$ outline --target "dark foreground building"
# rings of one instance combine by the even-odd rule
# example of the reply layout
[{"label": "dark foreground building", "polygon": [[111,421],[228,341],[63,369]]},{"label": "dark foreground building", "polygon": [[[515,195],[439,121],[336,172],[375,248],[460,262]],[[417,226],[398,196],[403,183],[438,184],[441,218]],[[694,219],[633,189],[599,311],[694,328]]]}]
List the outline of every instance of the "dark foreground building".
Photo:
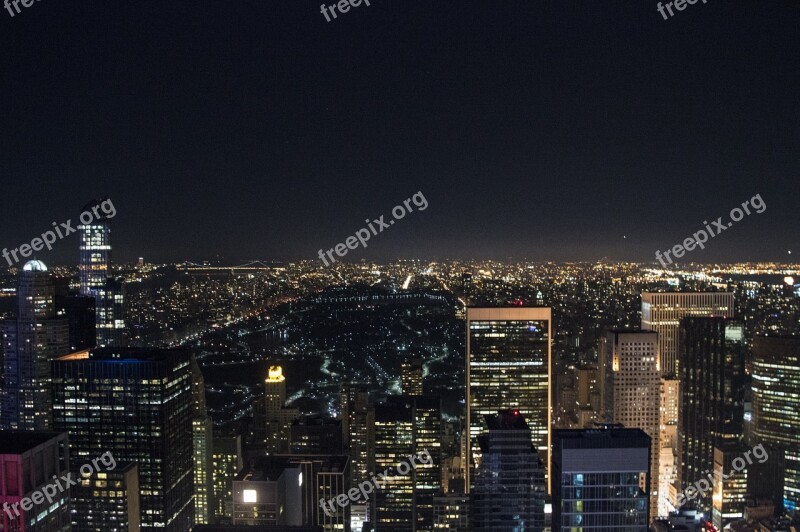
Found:
[{"label": "dark foreground building", "polygon": [[469,506],[471,529],[477,531],[514,530],[535,532],[544,530],[544,509],[545,491],[544,466],[534,446],[530,428],[518,410],[504,410],[495,415],[484,417],[488,432],[478,436],[482,457],[471,493]]},{"label": "dark foreground building", "polygon": [[[141,491],[141,531],[182,532],[189,530],[193,521],[192,428],[192,383],[189,349],[169,349],[98,348],[62,356],[53,361],[54,426],[69,433],[74,475],[79,476],[74,466],[90,462],[106,453],[111,453],[117,463],[132,462],[138,464],[138,480]],[[97,522],[112,511],[98,513],[97,501],[90,498],[73,500],[73,530],[112,530]],[[115,509],[120,501],[113,501]]]},{"label": "dark foreground building", "polygon": [[604,428],[581,430],[555,430],[553,441],[552,485],[553,507],[552,532],[580,530],[647,532],[649,523],[648,495],[651,439],[642,429],[626,429],[619,426],[609,426]]}]

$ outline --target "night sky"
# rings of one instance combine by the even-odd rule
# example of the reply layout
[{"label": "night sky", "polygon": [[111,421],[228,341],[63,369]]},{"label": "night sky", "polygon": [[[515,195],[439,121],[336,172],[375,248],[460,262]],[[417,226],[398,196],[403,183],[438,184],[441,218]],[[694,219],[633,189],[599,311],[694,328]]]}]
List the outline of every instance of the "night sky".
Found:
[{"label": "night sky", "polygon": [[[327,23],[317,0],[205,0],[193,1],[39,0],[14,17],[0,10],[1,178],[0,247],[14,248],[29,241],[56,223],[75,218],[89,199],[110,196],[118,212],[112,224],[115,261],[196,259],[317,259],[317,249],[331,247],[420,190],[430,204],[348,254],[346,260],[410,258],[508,258],[540,260],[654,260],[655,249],[667,249],[758,193],[767,205],[765,213],[751,215],[685,258],[695,261],[798,260],[800,232],[797,186],[800,173],[800,3],[793,0],[702,0],[664,21],[652,0],[471,0],[465,1],[373,0]],[[76,263],[77,235],[71,235],[51,251],[37,254],[45,263]]]}]

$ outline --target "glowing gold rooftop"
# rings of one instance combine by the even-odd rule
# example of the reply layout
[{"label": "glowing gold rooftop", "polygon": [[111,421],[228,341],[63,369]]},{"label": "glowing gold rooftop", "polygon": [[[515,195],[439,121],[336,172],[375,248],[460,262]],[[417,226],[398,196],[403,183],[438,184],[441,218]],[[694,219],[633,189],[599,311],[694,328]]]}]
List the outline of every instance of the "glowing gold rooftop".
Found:
[{"label": "glowing gold rooftop", "polygon": [[268,377],[264,380],[267,382],[282,382],[286,380],[282,373],[282,366],[270,366],[268,372]]}]

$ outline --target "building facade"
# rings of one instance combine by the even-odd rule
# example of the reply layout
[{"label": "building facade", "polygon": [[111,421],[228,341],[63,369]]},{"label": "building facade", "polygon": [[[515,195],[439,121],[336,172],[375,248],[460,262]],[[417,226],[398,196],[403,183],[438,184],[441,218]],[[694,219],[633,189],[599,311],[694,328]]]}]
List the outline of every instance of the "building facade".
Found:
[{"label": "building facade", "polygon": [[551,309],[518,307],[502,308],[485,308],[467,307],[466,412],[469,433],[465,435],[469,460],[465,467],[467,490],[471,485],[471,470],[479,463],[481,451],[476,438],[486,430],[485,418],[505,409],[518,410],[528,423],[536,449],[543,457],[549,455],[549,442],[551,411]]},{"label": "building facade", "polygon": [[[88,459],[110,451],[119,462],[137,463],[141,490],[141,531],[185,532],[194,520],[193,490],[192,381],[189,349],[96,348],[59,357],[53,361],[54,428],[68,432],[75,462]],[[84,527],[92,507],[76,501],[73,518],[75,527]]]},{"label": "building facade", "polygon": [[579,430],[556,430],[553,437],[552,488],[553,503],[552,532],[570,532],[577,530],[644,532],[649,531],[649,477],[651,439],[643,430],[612,427],[599,429]]},{"label": "building facade", "polygon": [[609,423],[620,424],[628,428],[640,428],[651,438],[650,467],[650,516],[657,516],[659,500],[660,419],[661,379],[659,366],[658,335],[655,331],[621,330],[610,330],[601,341],[599,352],[602,356],[601,373],[603,375],[604,399],[607,403],[603,409]]},{"label": "building facade", "polygon": [[659,333],[660,368],[664,375],[678,375],[679,353],[680,340],[679,335],[679,323],[682,318],[694,316],[699,317],[734,317],[734,294],[727,292],[690,293],[686,292],[671,292],[667,293],[643,292],[641,296],[642,300],[642,315],[641,328],[645,330],[652,330]]}]

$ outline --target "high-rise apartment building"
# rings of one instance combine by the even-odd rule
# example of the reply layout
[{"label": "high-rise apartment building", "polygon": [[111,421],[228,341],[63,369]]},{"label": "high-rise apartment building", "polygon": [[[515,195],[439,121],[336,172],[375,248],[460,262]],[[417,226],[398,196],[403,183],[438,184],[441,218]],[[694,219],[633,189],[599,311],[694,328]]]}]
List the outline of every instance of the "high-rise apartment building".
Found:
[{"label": "high-rise apartment building", "polygon": [[232,490],[233,482],[242,470],[244,466],[242,444],[242,439],[240,435],[226,436],[215,434],[213,438],[213,488],[214,520],[218,522],[232,517]]},{"label": "high-rise apartment building", "polygon": [[[194,517],[193,493],[192,382],[189,349],[98,348],[57,357],[53,362],[54,428],[69,432],[73,462],[81,463],[110,451],[118,462],[132,462],[137,463],[141,490],[141,531],[184,532],[191,527]],[[77,530],[87,525],[89,513],[94,511],[93,502],[75,499],[73,521]]]},{"label": "high-rise apartment building", "polygon": [[553,532],[571,532],[577,530],[644,532],[649,531],[649,496],[648,492],[651,442],[649,436],[640,429],[612,427],[599,429],[577,430],[556,430],[553,435],[552,478],[553,511],[551,528]]},{"label": "high-rise apartment building", "polygon": [[711,519],[714,526],[717,530],[723,530],[729,523],[743,518],[747,506],[748,494],[747,466],[737,468],[738,464],[733,461],[746,463],[743,457],[748,450],[746,446],[738,443],[730,443],[714,448],[714,460]]},{"label": "high-rise apartment building", "polygon": [[642,300],[642,311],[641,328],[645,330],[653,330],[659,333],[660,368],[663,375],[677,375],[679,359],[679,323],[682,318],[694,316],[699,317],[734,317],[734,294],[727,292],[690,293],[686,292],[673,292],[665,293],[643,292],[641,296]]},{"label": "high-rise apartment building", "polygon": [[[678,436],[680,485],[683,489],[714,471],[714,448],[741,442],[743,437],[744,400],[745,396],[745,351],[744,324],[738,320],[727,318],[704,318],[692,317],[681,320],[680,330],[681,344],[680,375],[680,388],[681,404],[679,413]],[[704,493],[697,496],[698,508],[708,515],[711,510],[711,493]]]},{"label": "high-rise apartment building", "polygon": [[601,363],[601,372],[603,376],[604,396],[607,403],[603,409],[606,413],[608,422],[621,425],[625,427],[642,429],[650,438],[652,447],[650,453],[650,515],[658,516],[660,438],[660,408],[661,382],[659,366],[658,335],[655,331],[625,330],[610,330],[601,340],[599,354],[602,358]]},{"label": "high-rise apartment building", "polygon": [[[405,530],[432,531],[434,522],[433,509],[433,497],[439,493],[441,486],[441,437],[442,431],[441,400],[435,397],[405,396],[390,396],[386,402],[375,406],[375,439],[374,448],[375,472],[392,471],[386,478],[384,487],[376,491],[376,525],[379,530]],[[419,463],[407,475],[395,470],[399,462],[426,452],[432,457],[429,463]]]},{"label": "high-rise apartment building", "polygon": [[[82,223],[78,226],[80,255],[79,265],[80,295],[95,297],[97,347],[125,346],[124,329],[124,298],[123,285],[110,277],[111,251],[111,229],[105,218],[94,217],[89,224]],[[104,200],[94,200],[85,206],[81,212],[91,212],[94,207],[97,213]]]},{"label": "high-rise apartment building", "polygon": [[518,410],[526,420],[531,431],[534,446],[543,458],[549,455],[549,445],[551,402],[550,386],[551,378],[551,309],[523,307],[497,308],[471,308],[467,309],[466,399],[468,432],[464,434],[469,459],[465,469],[467,490],[471,485],[471,469],[479,462],[480,448],[476,443],[478,435],[486,430],[485,419],[501,410],[509,409]]},{"label": "high-rise apartment building", "polygon": [[800,509],[800,449],[798,431],[800,427],[800,338],[784,336],[755,337],[753,345],[752,391],[753,399],[753,418],[756,440],[766,447],[782,451],[783,455],[783,502],[786,509],[793,511]]},{"label": "high-rise apartment building", "polygon": [[404,361],[401,365],[401,384],[403,395],[412,396],[419,396],[423,395],[423,378],[424,368],[422,359],[415,358]]},{"label": "high-rise apartment building", "polygon": [[476,472],[473,488],[470,493],[469,511],[470,515],[470,531],[521,530],[535,532],[544,530],[545,522],[544,510],[546,489],[543,463],[532,442],[531,432],[523,416],[516,410],[505,410],[486,418],[487,431],[478,437],[482,453],[481,463]]},{"label": "high-rise apartment building", "polygon": [[18,276],[17,294],[18,300],[16,318],[3,322],[3,369],[4,383],[2,393],[2,427],[7,430],[50,430],[52,417],[51,376],[50,362],[54,357],[68,352],[69,340],[68,319],[56,317],[54,298],[54,284],[46,266],[41,261],[31,260],[24,265]]},{"label": "high-rise apartment building", "polygon": [[70,454],[67,433],[39,431],[1,431],[0,436],[0,469],[3,473],[0,477],[0,529],[6,532],[71,532],[70,510],[71,506],[70,487],[56,481],[67,475],[70,469]]}]

